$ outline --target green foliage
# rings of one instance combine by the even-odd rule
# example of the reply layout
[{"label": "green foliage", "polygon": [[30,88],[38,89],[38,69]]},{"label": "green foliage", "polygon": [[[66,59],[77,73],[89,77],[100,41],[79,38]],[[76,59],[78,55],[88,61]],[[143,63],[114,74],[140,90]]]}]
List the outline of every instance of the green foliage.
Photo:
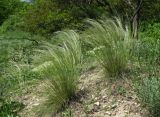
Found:
[{"label": "green foliage", "polygon": [[80,70],[79,66],[81,62],[81,49],[79,39],[79,37],[77,33],[73,31],[68,31],[66,32],[61,32],[57,35],[60,39],[64,40],[62,44],[58,46],[50,44],[45,45],[43,50],[39,50],[41,58],[38,60],[36,56],[35,60],[36,62],[40,62],[41,63],[40,59],[42,59],[43,63],[39,66],[33,69],[33,71],[41,71],[42,74],[48,79],[46,83],[45,84],[45,91],[46,99],[44,103],[41,106],[40,112],[37,112],[42,116],[48,115],[49,116],[56,112],[63,107],[68,101],[74,97],[77,89],[77,81],[80,76],[79,71]]},{"label": "green foliage", "polygon": [[[17,92],[22,90],[22,88],[27,87],[27,83],[32,80],[37,79],[38,75],[30,71],[31,67],[31,66],[28,65],[31,64],[33,53],[33,48],[35,48],[38,46],[27,36],[29,35],[28,33],[16,32],[9,32],[1,34],[0,35],[0,60],[0,69],[1,67],[0,74],[0,100],[2,101],[0,105],[1,110],[0,111],[0,116],[5,117],[10,115],[11,116],[15,117],[17,112],[18,111],[16,106],[17,102],[12,102],[10,99],[11,95],[17,94]],[[15,116],[14,114],[15,112]]]},{"label": "green foliage", "polygon": [[11,101],[4,101],[0,100],[0,116],[3,117],[21,117],[18,115],[18,111],[19,112],[24,108],[24,104],[20,103],[21,102]]},{"label": "green foliage", "polygon": [[72,18],[68,13],[68,11],[63,10],[63,11],[57,7],[57,6],[53,1],[49,0],[38,0],[33,4],[35,5],[30,5],[30,8],[29,6],[28,11],[25,16],[24,21],[25,30],[30,32],[35,33],[41,34],[47,36],[49,34],[51,34],[56,31],[60,30],[69,24]]},{"label": "green foliage", "polygon": [[[40,34],[49,37],[56,31],[61,30],[65,28],[77,28],[83,30],[83,19],[88,18],[96,19],[100,17],[105,14],[105,15],[110,16],[119,14],[122,18],[129,19],[129,21],[133,17],[136,7],[136,1],[131,0],[128,2],[129,1],[119,0],[114,0],[110,1],[106,0],[77,0],[79,1],[71,0],[60,0],[62,1],[56,0],[32,0],[32,3],[29,3],[23,2],[19,0],[1,0],[0,3],[0,24],[4,23],[3,26],[3,31],[8,30],[15,30],[19,29],[24,31],[28,31],[35,34]],[[160,7],[159,3],[158,5],[159,0],[155,0],[151,5],[149,0],[143,0],[143,5],[140,11],[141,15],[140,19],[144,20],[153,19],[158,19],[159,17],[158,10],[159,12]]]},{"label": "green foliage", "polygon": [[19,0],[1,0],[0,3],[0,25],[11,15],[18,11],[19,8],[21,8],[22,2]]},{"label": "green foliage", "polygon": [[143,0],[143,5],[141,10],[142,18],[143,21],[158,20],[159,20],[160,16],[159,12],[157,11],[160,11],[160,4],[158,4],[160,1],[158,0],[154,0],[154,2],[152,2],[152,5],[150,0]]},{"label": "green foliage", "polygon": [[23,32],[20,30],[24,29],[24,22],[22,16],[23,18],[25,14],[25,10],[22,10],[17,13],[8,17],[9,18],[5,20],[0,27],[0,33],[5,33],[9,31],[11,32],[12,31],[18,31]]},{"label": "green foliage", "polygon": [[134,56],[138,57],[139,62],[145,62],[146,64],[150,64],[155,65],[160,64],[160,58],[159,60],[160,56],[160,31],[159,33],[160,27],[160,23],[154,23],[156,22],[151,23],[145,22],[142,25],[140,35],[140,40],[136,41],[138,42],[134,44],[135,46],[134,51],[133,49]]},{"label": "green foliage", "polygon": [[160,64],[160,58],[159,60],[160,56],[160,40],[156,40],[152,39],[154,40],[149,40],[145,41],[141,40],[136,43],[135,42],[135,46],[133,51],[133,55],[137,58],[139,59],[137,60],[141,63],[142,62],[148,65],[156,65]]},{"label": "green foliage", "polygon": [[59,1],[45,0],[38,0],[32,5],[30,5],[24,18],[24,24],[25,30],[33,33],[40,34],[47,36],[53,35],[52,34],[53,32],[58,31],[63,29],[72,28],[76,28],[81,29],[81,26],[83,26],[82,20],[87,17],[93,18],[97,18],[103,14],[104,12],[105,14],[105,7],[101,6],[99,6],[96,4],[90,4],[88,3],[86,4],[82,2],[83,3],[81,7],[79,4],[72,3],[74,4],[64,3],[68,1],[63,2],[63,4],[62,5]]},{"label": "green foliage", "polygon": [[70,109],[66,109],[61,115],[61,117],[73,117],[72,111]]},{"label": "green foliage", "polygon": [[[17,0],[0,0],[0,78],[0,116],[18,116],[18,112],[24,107],[20,103],[9,101],[11,94],[16,94],[19,90],[24,89],[26,90],[27,84],[31,82],[35,79],[38,80],[42,75],[45,81],[46,79],[44,93],[46,97],[44,102],[41,106],[40,115],[42,116],[46,115],[49,116],[64,107],[75,96],[77,89],[77,82],[81,72],[82,73],[87,70],[96,68],[98,63],[94,62],[96,57],[97,60],[103,67],[106,74],[110,77],[118,76],[124,72],[127,67],[128,62],[130,58],[130,53],[134,53],[132,57],[135,57],[138,63],[142,65],[136,74],[139,74],[142,69],[146,70],[147,74],[156,76],[159,72],[158,65],[160,65],[160,23],[158,23],[160,5],[158,4],[159,0],[155,0],[151,5],[149,0],[143,0],[143,4],[140,10],[140,20],[147,21],[151,19],[155,22],[143,22],[141,25],[140,39],[134,43],[134,48],[131,50],[132,44],[130,34],[127,27],[124,26],[119,19],[98,21],[92,20],[88,20],[89,25],[86,30],[82,21],[86,18],[91,18],[96,19],[104,15],[111,16],[119,14],[123,18],[131,19],[136,9],[136,2],[133,0],[129,0],[130,2],[123,0],[111,0],[113,1],[104,0],[32,0],[32,3],[28,3]],[[137,85],[137,93],[139,98],[143,104],[147,105],[150,111],[153,115],[158,116],[159,102],[158,96],[160,96],[159,91],[159,78],[148,78]],[[85,30],[83,34],[89,43],[85,43],[83,35],[81,38],[83,42],[81,43],[79,39],[79,35],[73,31],[65,31],[59,33],[51,39],[50,43],[53,41],[54,45],[48,43],[43,44],[42,40],[46,40],[47,39],[33,34],[38,34],[43,35],[46,37],[51,37],[55,31],[64,29],[65,28],[75,28],[81,30]],[[64,116],[72,116],[71,110],[67,110],[64,114]],[[125,93],[123,89],[120,87],[116,90],[121,93]],[[81,62],[82,53],[85,54],[85,60],[83,57],[83,66]],[[38,48],[40,48],[37,53],[33,51]],[[33,66],[33,55],[35,60]],[[22,30],[30,33],[21,32]]]},{"label": "green foliage", "polygon": [[12,61],[13,62],[18,62],[23,61],[23,63],[27,63],[27,62],[29,63],[31,61],[29,55],[30,57],[32,52],[32,48],[36,47],[32,43],[32,41],[29,41],[28,34],[20,32],[15,32],[9,33],[9,32],[4,34],[0,34],[0,50],[1,48],[0,55],[1,53],[0,60],[0,66],[2,69],[0,72],[1,75],[1,72],[4,72],[3,68],[7,68],[9,64],[8,63]]},{"label": "green foliage", "polygon": [[120,74],[126,69],[129,57],[129,53],[131,45],[131,39],[130,34],[127,28],[127,27],[124,29],[120,20],[118,19],[116,19],[116,21],[108,19],[103,21],[101,20],[97,21],[99,22],[92,20],[88,20],[89,24],[91,24],[91,28],[86,31],[87,37],[88,42],[92,44],[94,48],[94,50],[96,57],[99,62],[104,68],[105,72],[111,77],[112,77],[116,76]]},{"label": "green foliage", "polygon": [[38,45],[39,40],[44,40],[46,39],[42,37],[37,35],[31,35],[28,33],[20,31],[12,31],[10,32],[0,33],[0,50],[1,48],[0,54],[1,52],[0,60],[0,64],[6,61],[7,62],[8,60],[8,62],[12,60],[14,62],[19,62],[17,61],[21,62],[23,61],[25,63],[30,63],[31,61],[31,57],[33,54],[33,48],[36,48]]},{"label": "green foliage", "polygon": [[141,30],[140,37],[144,40],[148,40],[152,42],[156,40],[160,40],[160,31],[159,33],[160,27],[160,23],[158,22],[151,21],[149,22],[142,22]]},{"label": "green foliage", "polygon": [[145,105],[153,116],[155,117],[159,117],[160,115],[160,97],[159,99],[160,95],[160,80],[159,78],[151,77],[152,78],[147,78],[143,79],[143,81],[135,85],[135,90],[137,93],[137,95],[141,103]]},{"label": "green foliage", "polygon": [[[129,19],[129,22],[133,17],[134,15],[137,10],[137,2],[141,0],[127,0],[129,1],[121,0],[111,0],[113,1],[108,1],[112,7],[112,8],[114,12],[114,16],[115,14],[119,16],[120,16],[125,19],[123,20]],[[158,4],[160,1],[158,0],[154,0],[154,2],[152,2],[152,5],[150,0],[142,0],[142,1],[142,4],[140,10],[140,20],[145,21],[155,20],[159,20],[160,16],[158,11],[160,10],[160,4]],[[103,0],[106,1],[108,0]]]}]

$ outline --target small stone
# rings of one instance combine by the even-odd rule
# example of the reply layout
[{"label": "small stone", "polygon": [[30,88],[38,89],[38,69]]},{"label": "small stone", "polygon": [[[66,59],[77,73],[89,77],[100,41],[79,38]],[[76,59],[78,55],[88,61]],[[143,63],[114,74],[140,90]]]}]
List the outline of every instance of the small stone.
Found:
[{"label": "small stone", "polygon": [[97,96],[96,98],[95,96],[95,100],[98,100]]},{"label": "small stone", "polygon": [[40,103],[36,103],[32,105],[37,106],[40,105],[38,104]]},{"label": "small stone", "polygon": [[106,113],[105,111],[105,114],[111,116],[111,113],[107,111]]},{"label": "small stone", "polygon": [[93,95],[90,97],[94,98],[96,96]]},{"label": "small stone", "polygon": [[104,105],[101,107],[105,108],[108,106]]},{"label": "small stone", "polygon": [[101,97],[104,99],[108,97],[106,96]]},{"label": "small stone", "polygon": [[100,106],[100,103],[98,102],[93,103],[97,106]]},{"label": "small stone", "polygon": [[125,110],[124,112],[127,113],[129,112]]}]

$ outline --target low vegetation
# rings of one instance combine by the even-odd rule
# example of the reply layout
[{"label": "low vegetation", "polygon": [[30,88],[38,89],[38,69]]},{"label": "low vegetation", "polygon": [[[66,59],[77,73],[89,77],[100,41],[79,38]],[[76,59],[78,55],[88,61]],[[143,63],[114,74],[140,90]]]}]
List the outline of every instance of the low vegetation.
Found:
[{"label": "low vegetation", "polygon": [[160,115],[159,111],[160,105],[160,98],[159,100],[160,92],[160,79],[155,77],[150,77],[152,78],[148,78],[142,79],[144,80],[135,86],[136,88],[137,95],[141,103],[147,107],[152,115],[155,117],[159,117]]},{"label": "low vegetation", "polygon": [[98,61],[103,67],[105,72],[109,77],[113,77],[118,76],[124,72],[127,66],[129,60],[131,47],[132,44],[131,43],[132,39],[131,38],[130,33],[127,26],[125,28],[120,20],[121,19],[110,20],[112,19],[108,19],[106,20],[102,20],[96,21],[92,20],[88,20],[89,24],[91,24],[91,28],[87,30],[86,35],[87,35],[86,38],[88,38],[88,42],[94,47],[94,52],[96,57]]},{"label": "low vegetation", "polygon": [[42,116],[46,115],[48,116],[56,113],[52,113],[60,110],[67,103],[73,98],[75,98],[77,90],[77,82],[80,77],[80,73],[81,57],[82,57],[81,52],[81,47],[80,43],[79,36],[76,32],[72,31],[69,31],[65,32],[60,32],[58,37],[62,39],[63,41],[64,37],[66,41],[64,41],[61,45],[57,46],[49,44],[47,44],[43,47],[44,49],[43,50],[39,50],[40,54],[39,58],[45,58],[46,60],[43,65],[43,67],[38,68],[34,68],[34,71],[41,71],[41,75],[42,74],[48,79],[45,83],[45,94],[46,98],[44,102],[41,106],[41,108],[39,112],[38,113]]},{"label": "low vegetation", "polygon": [[[0,117],[34,117],[39,116],[43,117],[58,116],[66,117],[89,116],[129,116],[133,117],[137,114],[142,117],[151,116],[156,117],[160,116],[160,65],[160,23],[159,16],[160,7],[159,0],[156,0],[151,4],[150,0],[139,0],[135,1],[131,0],[77,0],[29,0],[25,1],[19,0],[1,0],[0,3]],[[128,113],[121,107],[129,108]],[[117,15],[122,17],[117,19]],[[129,107],[125,105],[133,105]]]}]

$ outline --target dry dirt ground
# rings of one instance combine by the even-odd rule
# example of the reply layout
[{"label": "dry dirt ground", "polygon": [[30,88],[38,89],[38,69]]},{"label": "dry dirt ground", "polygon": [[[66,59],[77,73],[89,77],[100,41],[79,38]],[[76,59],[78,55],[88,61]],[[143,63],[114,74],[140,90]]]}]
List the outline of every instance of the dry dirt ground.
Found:
[{"label": "dry dirt ground", "polygon": [[[67,116],[64,112],[64,117],[147,117],[148,113],[145,109],[142,108],[138,102],[134,92],[131,87],[131,81],[128,80],[124,78],[125,79],[120,79],[115,82],[111,83],[104,78],[103,73],[101,69],[94,69],[83,74],[79,82],[79,91],[81,92],[80,99],[73,101],[69,104],[68,109],[70,112],[72,116]],[[41,82],[40,85],[30,89],[31,90],[26,93],[26,95],[21,96],[19,100],[23,102],[26,106],[22,113],[20,113],[22,117],[36,117],[34,109],[40,104],[43,99],[39,94],[39,90],[40,92],[42,85],[41,87]],[[59,117],[59,115],[56,116]]]}]

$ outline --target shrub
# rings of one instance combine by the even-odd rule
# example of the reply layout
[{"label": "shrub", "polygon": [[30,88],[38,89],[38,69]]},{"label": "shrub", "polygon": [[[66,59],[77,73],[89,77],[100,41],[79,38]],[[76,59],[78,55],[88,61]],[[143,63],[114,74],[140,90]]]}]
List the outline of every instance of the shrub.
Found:
[{"label": "shrub", "polygon": [[94,48],[95,55],[100,64],[102,65],[105,71],[110,77],[114,77],[122,73],[125,69],[127,65],[129,57],[130,45],[131,40],[129,31],[127,27],[125,28],[123,27],[121,22],[119,19],[113,20],[108,19],[103,21],[102,20],[96,21],[92,20],[88,20],[89,24],[91,24],[91,28],[90,28],[86,31],[87,37],[88,42],[92,44]]},{"label": "shrub", "polygon": [[9,80],[0,76],[0,117],[19,117],[19,114],[18,113],[23,109],[25,105],[23,103],[16,101],[14,101],[10,100],[9,95],[9,90],[11,86],[9,83],[10,82],[6,80]]},{"label": "shrub", "polygon": [[141,60],[146,61],[144,62],[154,65],[152,64],[156,65],[157,63],[160,64],[160,58],[159,60],[160,56],[160,31],[159,33],[160,27],[160,23],[153,22],[148,23],[144,22],[141,29],[140,35],[140,39],[138,43],[137,45],[136,43],[137,48],[135,52],[136,56],[138,56],[139,60]]},{"label": "shrub", "polygon": [[159,117],[160,115],[160,97],[159,99],[160,95],[160,79],[158,78],[153,77],[151,78],[146,78],[141,82],[135,85],[136,89],[135,87],[137,94],[137,95],[141,103],[145,105],[149,110],[150,113],[155,117]]},{"label": "shrub", "polygon": [[45,86],[46,98],[46,99],[42,105],[39,114],[42,116],[46,115],[50,115],[62,108],[70,99],[74,97],[76,92],[77,86],[77,81],[79,77],[79,68],[81,57],[81,50],[80,45],[79,38],[78,34],[73,31],[65,31],[67,32],[63,32],[59,33],[58,38],[64,40],[63,44],[62,44],[58,46],[50,44],[45,44],[45,46],[43,46],[44,49],[38,51],[41,53],[41,59],[44,63],[40,65],[40,70],[38,66],[32,71],[41,71],[42,74],[48,79]]},{"label": "shrub", "polygon": [[136,43],[134,48],[133,51],[133,57],[134,55],[137,59],[138,57],[138,61],[144,63],[148,65],[156,65],[160,64],[160,40],[148,40],[144,41],[142,40],[144,39],[140,40]]},{"label": "shrub", "polygon": [[3,117],[21,117],[18,115],[18,111],[19,112],[24,108],[24,104],[21,103],[16,101],[6,101],[0,100],[0,105],[1,103],[0,108],[0,116]]},{"label": "shrub", "polygon": [[142,22],[142,23],[141,29],[140,36],[143,40],[150,40],[152,42],[156,40],[159,40],[160,38],[160,31],[159,33],[160,27],[160,23],[158,22],[151,21],[149,22]]}]

